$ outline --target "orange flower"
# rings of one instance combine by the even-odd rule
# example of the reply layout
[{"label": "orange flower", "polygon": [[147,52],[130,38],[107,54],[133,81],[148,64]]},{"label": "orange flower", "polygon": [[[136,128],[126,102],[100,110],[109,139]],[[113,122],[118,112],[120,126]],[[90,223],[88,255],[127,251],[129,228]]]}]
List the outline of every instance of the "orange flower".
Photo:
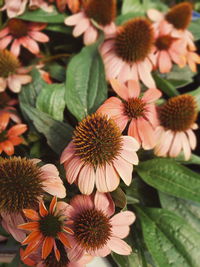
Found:
[{"label": "orange flower", "polygon": [[18,226],[19,230],[20,229],[26,230],[31,232],[22,243],[22,245],[28,245],[25,250],[23,256],[24,260],[26,258],[35,251],[42,245],[42,259],[46,259],[49,255],[53,248],[58,263],[60,260],[60,252],[57,247],[56,242],[57,239],[60,240],[65,247],[70,248],[70,244],[67,237],[67,234],[73,234],[73,231],[65,225],[70,224],[70,221],[66,221],[66,216],[62,212],[62,210],[65,209],[68,204],[64,202],[57,202],[57,198],[54,196],[51,202],[49,208],[49,212],[46,208],[42,200],[39,204],[39,213],[31,209],[24,209],[23,212],[27,218],[33,220],[32,222],[25,223]]},{"label": "orange flower", "polygon": [[4,113],[0,113],[0,154],[1,154],[3,150],[8,156],[10,156],[14,154],[14,146],[16,146],[22,143],[23,141],[23,139],[19,136],[27,130],[27,126],[24,124],[18,124],[12,127],[8,130],[6,130],[7,127],[9,122],[10,116],[10,114],[6,112],[2,112]]}]

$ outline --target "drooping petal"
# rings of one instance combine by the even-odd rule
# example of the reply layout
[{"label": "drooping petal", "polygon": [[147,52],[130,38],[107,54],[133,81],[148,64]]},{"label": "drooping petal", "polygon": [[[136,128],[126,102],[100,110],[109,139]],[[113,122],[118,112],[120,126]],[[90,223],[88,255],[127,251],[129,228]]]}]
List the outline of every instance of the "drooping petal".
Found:
[{"label": "drooping petal", "polygon": [[106,173],[105,168],[104,166],[100,167],[102,166],[98,166],[96,170],[96,186],[98,191],[101,192],[107,192],[109,191],[107,186],[106,179]]},{"label": "drooping petal", "polygon": [[130,255],[130,254],[132,251],[131,247],[124,241],[119,238],[115,237],[111,237],[111,239],[107,242],[107,246],[113,251],[118,254],[123,255]]},{"label": "drooping petal", "polygon": [[63,244],[65,247],[70,248],[71,248],[71,246],[67,237],[65,233],[61,232],[60,232],[57,234],[59,239]]},{"label": "drooping petal", "polygon": [[90,195],[92,192],[94,188],[95,180],[96,177],[95,172],[93,167],[89,165],[84,165],[79,174],[78,181],[78,185],[80,190],[83,194]]},{"label": "drooping petal", "polygon": [[40,216],[39,216],[38,212],[34,211],[36,210],[28,209],[23,209],[23,211],[26,217],[32,220],[36,220],[36,221],[40,220]]},{"label": "drooping petal", "polygon": [[106,182],[109,193],[110,192],[114,191],[118,186],[120,182],[120,179],[118,174],[111,163],[110,166],[107,162],[106,164],[106,168],[105,166],[106,172]]},{"label": "drooping petal", "polygon": [[122,99],[127,100],[128,100],[129,96],[128,94],[128,90],[126,86],[121,83],[118,83],[120,82],[116,79],[111,79],[110,82],[112,86],[112,87],[114,90]]},{"label": "drooping petal", "polygon": [[49,255],[51,252],[53,248],[54,244],[55,241],[54,241],[53,237],[47,237],[49,236],[45,237],[42,247],[42,259],[46,259]]},{"label": "drooping petal", "polygon": [[119,157],[113,161],[115,162],[113,163],[116,170],[119,174],[121,178],[125,183],[128,187],[129,186],[132,180],[132,177],[133,165],[128,162],[122,158],[120,157]]}]

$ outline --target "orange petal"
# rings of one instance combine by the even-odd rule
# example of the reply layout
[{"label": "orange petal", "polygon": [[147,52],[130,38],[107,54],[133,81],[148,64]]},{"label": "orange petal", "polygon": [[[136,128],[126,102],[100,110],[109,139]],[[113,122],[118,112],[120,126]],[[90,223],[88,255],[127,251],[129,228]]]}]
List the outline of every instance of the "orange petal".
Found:
[{"label": "orange petal", "polygon": [[61,232],[57,234],[58,236],[58,237],[63,244],[65,246],[69,248],[71,248],[70,244],[65,234]]},{"label": "orange petal", "polygon": [[28,235],[22,243],[22,245],[25,245],[29,243],[36,242],[40,239],[41,239],[43,235],[39,232],[41,231],[34,231]]},{"label": "orange petal", "polygon": [[28,222],[30,223],[26,223],[18,225],[19,230],[20,229],[32,231],[37,231],[39,228],[39,222]]},{"label": "orange petal", "polygon": [[8,136],[16,136],[20,135],[26,131],[27,129],[27,125],[25,124],[19,124],[17,125],[16,125],[9,129],[8,134]]},{"label": "orange petal", "polygon": [[46,259],[51,252],[54,245],[54,241],[55,242],[53,238],[54,237],[49,237],[47,236],[44,241],[43,243],[42,250],[42,259]]},{"label": "orange petal", "polygon": [[39,204],[39,212],[42,217],[43,217],[49,214],[48,213],[48,212],[45,206],[43,201],[42,200]]},{"label": "orange petal", "polygon": [[38,212],[35,211],[31,209],[23,209],[23,211],[26,217],[30,219],[38,221],[39,219],[40,221],[40,217],[38,213]]},{"label": "orange petal", "polygon": [[7,140],[3,142],[2,141],[1,146],[2,148],[7,155],[10,156],[14,154],[14,147],[12,143],[8,140]]},{"label": "orange petal", "polygon": [[27,258],[33,251],[37,250],[37,249],[40,245],[43,240],[43,238],[41,239],[37,242],[30,243],[26,248],[23,254],[23,259]]},{"label": "orange petal", "polygon": [[68,233],[73,235],[74,233],[71,229],[65,226],[64,225],[63,230]]},{"label": "orange petal", "polygon": [[49,211],[51,214],[55,211],[55,209],[57,202],[57,198],[58,197],[54,196],[50,204]]},{"label": "orange petal", "polygon": [[60,260],[60,253],[58,249],[57,250],[56,242],[54,242],[54,251],[56,258],[59,263]]},{"label": "orange petal", "polygon": [[15,146],[19,145],[20,144],[24,141],[23,140],[21,137],[15,136],[13,137],[12,135],[10,138],[9,136],[9,141]]},{"label": "orange petal", "polygon": [[5,113],[3,112],[0,116],[0,130],[5,130],[8,124],[10,116],[10,114],[6,112]]}]

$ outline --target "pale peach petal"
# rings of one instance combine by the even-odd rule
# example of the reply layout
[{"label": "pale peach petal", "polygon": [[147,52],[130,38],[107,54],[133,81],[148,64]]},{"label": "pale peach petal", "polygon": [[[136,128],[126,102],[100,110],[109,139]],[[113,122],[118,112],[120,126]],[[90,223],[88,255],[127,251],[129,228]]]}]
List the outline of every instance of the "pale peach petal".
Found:
[{"label": "pale peach petal", "polygon": [[88,18],[84,18],[78,22],[75,27],[73,31],[73,36],[76,37],[77,37],[83,34],[90,26],[90,20]]},{"label": "pale peach petal", "polygon": [[1,92],[5,91],[7,84],[7,82],[5,78],[0,77],[0,92]]},{"label": "pale peach petal", "polygon": [[109,80],[115,78],[117,78],[121,71],[124,66],[125,63],[115,56],[114,56],[111,61],[106,64],[106,71],[107,79]]},{"label": "pale peach petal", "polygon": [[113,119],[116,123],[119,128],[120,128],[121,132],[124,130],[129,120],[129,118],[125,115],[118,114],[120,115],[116,115],[112,117]]},{"label": "pale peach petal", "polygon": [[105,215],[109,216],[110,217],[114,212],[114,208],[113,210],[114,204],[114,203],[112,199],[112,198],[107,197],[109,196],[109,194],[101,193],[97,191],[95,194],[94,203],[96,208],[99,210],[103,211]]},{"label": "pale peach petal", "polygon": [[137,165],[138,165],[139,161],[137,154],[134,152],[129,150],[123,149],[121,152],[120,156],[127,161],[132,164]]},{"label": "pale peach petal", "polygon": [[98,166],[96,170],[96,186],[98,191],[101,192],[107,192],[109,191],[107,187],[106,178],[106,176],[105,167],[101,166],[103,167]]},{"label": "pale peach petal", "polygon": [[147,12],[148,17],[153,21],[158,22],[162,20],[163,18],[164,20],[164,15],[159,11],[155,9],[149,9]]},{"label": "pale peach petal", "polygon": [[169,55],[167,51],[164,50],[160,52],[159,55],[158,59],[159,71],[162,73],[166,73],[170,72],[170,71],[172,68],[172,63]]},{"label": "pale peach petal", "polygon": [[113,163],[116,170],[119,174],[121,178],[127,186],[129,186],[132,180],[132,177],[133,165],[128,162],[122,158],[120,157],[119,157],[113,161],[115,162]]},{"label": "pale peach petal", "polygon": [[62,182],[60,181],[61,182],[56,181],[58,180],[52,179],[52,181],[49,180],[45,181],[44,179],[43,183],[43,187],[44,191],[45,191],[51,195],[56,196],[59,198],[65,198],[66,196],[66,190]]},{"label": "pale peach petal", "polygon": [[132,119],[129,125],[128,130],[128,135],[135,138],[138,142],[139,143],[141,143],[142,142],[138,132],[137,126],[136,119]]},{"label": "pale peach petal", "polygon": [[107,162],[106,164],[106,168],[105,166],[106,174],[106,182],[109,193],[110,192],[114,191],[118,186],[120,182],[120,179],[118,174],[111,163],[110,166]]},{"label": "pale peach petal", "polygon": [[8,77],[8,86],[12,92],[13,91],[15,93],[19,93],[21,89],[21,84],[20,80],[15,76],[17,75],[12,75]]},{"label": "pale peach petal", "polygon": [[181,132],[181,139],[183,151],[185,159],[185,160],[189,160],[191,156],[191,150],[190,146],[189,141],[185,133]]},{"label": "pale peach petal", "polygon": [[194,130],[198,129],[198,124],[196,123],[194,123],[191,128]]},{"label": "pale peach petal", "polygon": [[89,165],[84,165],[79,174],[78,181],[78,186],[82,194],[90,195],[92,192],[94,188],[94,185],[96,177],[95,172],[93,167]]},{"label": "pale peach petal", "polygon": [[1,30],[0,31],[0,38],[2,38],[9,34],[10,32],[8,27],[6,27]]},{"label": "pale peach petal", "polygon": [[158,156],[166,156],[169,151],[170,148],[173,141],[174,135],[174,133],[170,130],[168,130],[163,133],[162,138],[159,142],[159,144],[156,148],[155,150]]},{"label": "pale peach petal", "polygon": [[114,22],[111,22],[110,24],[103,27],[103,32],[104,30],[105,35],[107,38],[114,34],[115,32],[116,34],[116,26]]},{"label": "pale peach petal", "polygon": [[94,206],[93,201],[92,201],[90,196],[86,195],[77,195],[71,200],[70,204],[74,209],[76,213],[82,212],[83,211],[88,208],[94,208]]},{"label": "pale peach petal", "polygon": [[36,41],[35,41],[29,37],[28,36],[24,36],[26,37],[23,37],[20,39],[20,43],[27,49],[32,53],[34,54],[38,54],[40,51],[39,47]]},{"label": "pale peach petal", "polygon": [[129,150],[134,152],[138,150],[139,150],[140,146],[140,145],[135,138],[134,138],[130,136],[122,136],[123,148],[125,150]]},{"label": "pale peach petal", "polygon": [[145,114],[145,115],[147,118],[151,123],[153,127],[157,127],[159,124],[158,116],[156,108],[157,107],[153,104],[147,104],[146,106],[147,110]]},{"label": "pale peach petal", "polygon": [[124,62],[122,67],[120,71],[117,79],[122,83],[126,82],[128,80],[134,79],[134,75],[132,74],[132,70],[129,64]]},{"label": "pale peach petal", "polygon": [[143,101],[149,103],[154,102],[160,98],[162,94],[161,91],[155,88],[150,88],[152,89],[148,89],[147,92],[146,90],[142,98]]},{"label": "pale peach petal", "polygon": [[172,157],[176,157],[180,154],[182,147],[181,138],[181,134],[182,133],[178,132],[174,134],[174,139],[171,146],[169,153],[169,156]]},{"label": "pale peach petal", "polygon": [[125,212],[121,212],[113,216],[110,221],[112,225],[119,226],[131,225],[135,220],[136,218],[133,212],[129,211],[123,211]]},{"label": "pale peach petal", "polygon": [[155,134],[154,130],[149,122],[144,119],[144,118],[141,117],[137,119],[136,124],[137,122],[137,127],[139,135],[142,141],[142,147],[147,150],[150,149],[152,149],[156,144]]},{"label": "pale peach petal", "polygon": [[75,181],[78,176],[79,173],[83,165],[83,163],[80,159],[79,157],[73,157],[65,167],[67,181],[71,184]]},{"label": "pale peach petal", "polygon": [[131,247],[124,241],[119,238],[115,237],[111,237],[111,239],[107,242],[107,246],[113,251],[118,254],[123,255],[130,255],[132,251]]},{"label": "pale peach petal", "polygon": [[95,251],[93,251],[92,255],[94,256],[101,257],[105,257],[111,253],[111,249],[106,246],[104,246],[104,247]]},{"label": "pale peach petal", "polygon": [[92,24],[84,33],[84,34],[83,38],[84,42],[85,45],[89,45],[95,42],[96,42],[96,41],[98,37],[98,31],[95,27],[94,28]]},{"label": "pale peach petal", "polygon": [[49,37],[45,34],[41,32],[35,31],[30,31],[29,30],[28,35],[34,39],[35,40],[39,42],[40,42],[44,43],[49,41]]},{"label": "pale peach petal", "polygon": [[17,77],[15,78],[19,80],[21,84],[26,84],[31,82],[32,81],[32,77],[29,75],[17,74],[12,76]]},{"label": "pale peach petal", "polygon": [[80,20],[84,18],[85,17],[83,12],[79,12],[79,13],[73,15],[66,18],[64,22],[65,24],[71,26],[75,25],[80,22]]},{"label": "pale peach petal", "polygon": [[120,238],[122,238],[122,239],[127,237],[130,231],[130,227],[125,225],[121,226],[117,225],[118,226],[112,226],[112,236]]},{"label": "pale peach petal", "polygon": [[155,82],[152,77],[151,74],[152,69],[150,68],[149,67],[147,63],[149,62],[146,60],[137,64],[139,76],[142,82],[149,88],[156,88],[156,86]]},{"label": "pale peach petal", "polygon": [[74,146],[73,141],[71,141],[64,150],[61,155],[60,162],[62,164],[66,161],[70,159],[70,158],[74,156]]},{"label": "pale peach petal", "polygon": [[128,100],[129,97],[128,92],[128,88],[124,85],[120,83],[119,82],[119,81],[115,79],[111,79],[110,81],[111,85],[114,90],[122,99],[127,100]]},{"label": "pale peach petal", "polygon": [[129,80],[128,83],[128,98],[138,98],[140,94],[141,89],[140,88],[139,82],[134,80]]},{"label": "pale peach petal", "polygon": [[13,39],[14,38],[10,35],[7,36],[0,40],[0,49],[2,50],[6,48],[10,43]]},{"label": "pale peach petal", "polygon": [[15,56],[19,56],[20,52],[21,45],[19,40],[17,39],[15,39],[11,46],[10,52],[11,51]]},{"label": "pale peach petal", "polygon": [[114,44],[113,40],[108,40],[104,42],[100,48],[100,53],[101,51],[102,56],[111,50]]},{"label": "pale peach petal", "polygon": [[131,80],[139,81],[139,75],[137,65],[137,63],[134,63],[131,68]]},{"label": "pale peach petal", "polygon": [[187,129],[187,134],[189,138],[189,141],[191,149],[195,149],[196,145],[197,145],[197,141],[196,137],[194,133],[190,128],[188,131]]}]

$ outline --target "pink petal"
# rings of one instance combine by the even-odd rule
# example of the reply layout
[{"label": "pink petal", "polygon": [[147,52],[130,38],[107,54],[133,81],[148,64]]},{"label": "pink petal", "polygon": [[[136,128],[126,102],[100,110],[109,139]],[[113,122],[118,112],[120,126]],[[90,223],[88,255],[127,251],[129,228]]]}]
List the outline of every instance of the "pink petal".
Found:
[{"label": "pink petal", "polygon": [[117,225],[118,226],[112,226],[112,236],[120,238],[124,239],[123,238],[127,237],[130,231],[130,227],[128,226],[123,226],[125,225],[121,226]]},{"label": "pink petal", "polygon": [[96,175],[95,177],[95,172],[93,166],[88,165],[84,165],[86,166],[83,166],[79,174],[78,181],[78,186],[82,194],[90,195],[92,192],[94,188],[95,181]]},{"label": "pink petal", "polygon": [[21,84],[26,84],[31,82],[32,81],[32,77],[30,75],[16,74],[17,75],[13,75],[13,78],[17,79]]},{"label": "pink petal", "polygon": [[76,180],[81,169],[83,165],[83,163],[80,159],[79,157],[73,157],[66,166],[65,168],[66,172],[66,177],[68,182],[71,184]]},{"label": "pink petal", "polygon": [[8,86],[12,92],[13,91],[15,93],[19,93],[21,89],[21,83],[17,76],[18,75],[12,75],[8,77]]},{"label": "pink petal", "polygon": [[139,150],[140,146],[140,145],[135,138],[134,138],[130,136],[122,136],[123,142],[123,149],[125,150],[129,150],[134,152],[138,150]]},{"label": "pink petal", "polygon": [[147,110],[145,115],[146,115],[147,118],[151,123],[153,127],[157,127],[159,124],[158,116],[156,108],[157,107],[153,104],[147,104],[146,106]]},{"label": "pink petal", "polygon": [[149,103],[153,102],[160,98],[162,94],[160,90],[154,88],[150,88],[152,89],[148,89],[147,92],[146,90],[142,98],[143,101]]},{"label": "pink petal", "polygon": [[134,80],[129,80],[128,83],[128,95],[129,97],[127,98],[135,98],[139,97],[141,89],[140,88],[139,82]]},{"label": "pink petal", "polygon": [[160,52],[159,55],[158,59],[159,69],[161,73],[166,73],[170,72],[170,71],[172,68],[172,62],[168,53],[168,52],[163,50],[163,51]]},{"label": "pink petal", "polygon": [[181,133],[179,132],[177,132],[174,137],[174,141],[173,139],[172,144],[169,152],[169,156],[172,157],[177,157],[180,153],[182,148],[182,144],[180,140],[181,138]]},{"label": "pink petal", "polygon": [[196,145],[197,145],[197,141],[196,137],[194,133],[190,128],[188,131],[187,129],[187,134],[189,138],[189,141],[191,149],[195,149]]},{"label": "pink petal", "polygon": [[1,92],[5,91],[7,84],[7,82],[5,78],[0,77],[0,92]]},{"label": "pink petal", "polygon": [[45,34],[41,32],[34,31],[30,31],[29,33],[28,31],[28,35],[34,39],[35,40],[39,42],[43,42],[44,43],[49,41],[49,37]]},{"label": "pink petal", "polygon": [[122,99],[127,100],[128,100],[129,97],[128,92],[128,88],[124,85],[120,83],[119,82],[119,81],[115,79],[111,79],[110,81],[111,85],[114,90]]},{"label": "pink petal", "polygon": [[96,41],[98,37],[98,31],[95,27],[94,28],[92,24],[84,33],[84,34],[83,38],[84,42],[85,45],[89,45],[95,42],[96,42]]},{"label": "pink petal", "polygon": [[139,135],[142,141],[142,147],[147,150],[150,149],[151,149],[156,145],[155,132],[150,123],[145,119],[141,117],[137,119],[137,127]]},{"label": "pink petal", "polygon": [[164,17],[164,15],[159,11],[155,9],[149,9],[147,12],[148,17],[153,21],[157,22],[158,20],[158,22],[162,20]]},{"label": "pink petal", "polygon": [[96,250],[92,253],[92,256],[103,257],[105,257],[111,253],[111,249],[106,246],[103,247],[103,248]]},{"label": "pink petal", "polygon": [[119,226],[131,225],[135,220],[136,218],[133,212],[129,211],[123,211],[125,212],[121,212],[113,216],[110,221],[112,225]]},{"label": "pink petal", "polygon": [[[77,37],[83,34],[90,26],[90,20],[87,18],[85,18],[79,21],[79,22],[75,27],[73,31],[73,36],[76,37]],[[91,27],[93,27],[92,25]]]},{"label": "pink petal", "polygon": [[132,251],[131,247],[124,241],[116,237],[112,237],[107,243],[107,246],[113,251],[118,254],[123,255],[130,255],[130,254]]},{"label": "pink petal", "polygon": [[110,217],[114,212],[114,208],[115,206],[113,201],[111,197],[110,196],[109,198],[110,194],[101,193],[97,191],[95,195],[94,201],[95,205],[95,207],[99,210],[103,211],[104,213],[105,214]]},{"label": "pink petal", "polygon": [[77,212],[75,213],[79,213],[85,210],[86,209],[90,209],[94,208],[94,204],[90,196],[86,195],[75,195],[77,196],[73,197],[70,203],[70,204],[74,209]]},{"label": "pink petal", "polygon": [[128,63],[124,63],[119,74],[118,79],[121,83],[123,83],[127,81],[128,80],[134,79],[134,76],[131,69],[130,65]]},{"label": "pink petal", "polygon": [[14,38],[10,35],[7,36],[0,40],[0,49],[2,50],[6,48],[10,43],[13,39]]},{"label": "pink petal", "polygon": [[146,60],[137,64],[139,76],[142,82],[149,88],[156,88],[155,82],[152,77],[151,74],[152,68],[149,67],[149,63],[147,59]]},{"label": "pink petal", "polygon": [[165,131],[162,135],[161,139],[159,141],[159,145],[157,145],[155,150],[157,155],[160,156],[166,156],[169,151],[170,148],[173,141],[174,135],[174,133],[170,130],[166,130],[168,131]]},{"label": "pink petal", "polygon": [[0,38],[2,38],[9,34],[10,32],[8,27],[6,27],[1,30],[0,31]]},{"label": "pink petal", "polygon": [[129,186],[132,180],[132,177],[133,165],[128,162],[122,158],[120,157],[118,157],[118,158],[114,160],[114,166],[116,170],[119,174],[121,178],[127,186]]},{"label": "pink petal", "polygon": [[25,36],[27,37],[23,37],[20,39],[20,43],[27,49],[32,53],[34,54],[38,54],[40,51],[39,47],[37,43],[37,42],[30,38],[31,37]]},{"label": "pink petal", "polygon": [[84,14],[83,12],[79,12],[79,13],[73,15],[66,18],[64,22],[65,24],[71,26],[75,25],[80,22],[80,20],[84,18]]},{"label": "pink petal", "polygon": [[120,182],[120,179],[118,174],[115,170],[112,164],[110,164],[110,165],[106,163],[106,182],[109,193],[110,192],[114,191],[118,186]]},{"label": "pink petal", "polygon": [[68,161],[73,155],[74,157],[74,146],[73,141],[71,141],[64,150],[61,155],[60,162],[62,164],[66,161]]},{"label": "pink petal", "polygon": [[139,144],[141,143],[141,139],[138,132],[137,126],[136,119],[132,119],[129,125],[128,131],[128,135],[135,138],[138,142]]},{"label": "pink petal", "polygon": [[98,166],[96,170],[96,186],[98,191],[101,192],[109,192],[109,191],[107,187],[106,178],[106,173],[105,168],[103,165],[102,167]]},{"label": "pink petal", "polygon": [[103,55],[110,51],[112,48],[114,44],[113,40],[106,40],[102,45],[100,48],[100,51],[102,55]]},{"label": "pink petal", "polygon": [[185,160],[189,160],[191,156],[191,150],[190,146],[189,141],[185,133],[181,132],[181,139],[183,151],[185,158]]},{"label": "pink petal", "polygon": [[135,165],[138,165],[139,161],[137,154],[134,152],[129,150],[123,149],[121,152],[120,156],[128,162]]},{"label": "pink petal", "polygon": [[79,261],[83,256],[85,251],[85,250],[76,244],[76,245],[71,248],[73,249],[68,249],[68,253],[67,255],[70,261],[73,262]]},{"label": "pink petal", "polygon": [[21,45],[19,40],[17,39],[15,39],[11,46],[10,52],[11,51],[15,56],[19,56],[20,52]]}]

